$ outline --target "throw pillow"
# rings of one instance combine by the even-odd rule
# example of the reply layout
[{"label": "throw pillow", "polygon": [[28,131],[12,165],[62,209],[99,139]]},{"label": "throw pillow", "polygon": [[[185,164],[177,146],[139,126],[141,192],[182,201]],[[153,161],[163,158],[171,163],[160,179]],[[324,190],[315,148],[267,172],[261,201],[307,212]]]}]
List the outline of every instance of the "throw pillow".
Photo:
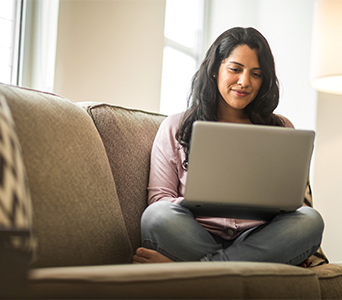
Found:
[{"label": "throw pillow", "polygon": [[15,130],[14,124],[10,110],[4,97],[0,95],[0,276],[1,292],[8,296],[18,295],[26,279],[26,271],[34,250],[34,240],[31,231],[31,207],[30,198],[24,164],[21,153],[21,148]]},{"label": "throw pillow", "polygon": [[[329,262],[323,251],[321,247],[320,247],[317,252],[308,259],[310,259],[310,263],[309,267],[313,267],[328,263],[330,263]],[[303,204],[307,206],[313,207],[312,194],[310,185],[310,181],[308,180],[307,188],[306,189],[304,198],[304,202]]]}]

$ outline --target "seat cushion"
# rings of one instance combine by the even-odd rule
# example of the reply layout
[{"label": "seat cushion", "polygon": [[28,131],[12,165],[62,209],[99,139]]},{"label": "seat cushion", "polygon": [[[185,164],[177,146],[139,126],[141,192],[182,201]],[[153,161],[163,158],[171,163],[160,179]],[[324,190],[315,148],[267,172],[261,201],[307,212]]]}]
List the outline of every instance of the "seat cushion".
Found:
[{"label": "seat cushion", "polygon": [[322,265],[310,269],[317,274],[320,283],[321,295],[322,299],[342,299],[342,262],[337,262],[339,263],[334,263]]},{"label": "seat cushion", "polygon": [[71,299],[84,298],[137,299],[320,299],[320,294],[317,275],[308,269],[280,264],[239,262],[188,262],[186,263],[172,263],[141,265],[132,265],[89,267],[42,269],[31,272],[29,281],[30,297],[37,298],[67,298]]},{"label": "seat cushion", "polygon": [[23,153],[23,157],[27,172],[33,207],[33,229],[38,239],[38,259],[33,267],[71,266],[128,263],[133,255],[119,203],[115,185],[106,153],[101,139],[89,115],[82,109],[69,100],[53,95],[4,85],[0,85],[0,92],[6,99],[12,112]]},{"label": "seat cushion", "polygon": [[133,249],[135,249],[141,244],[140,229],[140,217],[147,205],[147,188],[149,175],[150,153],[155,136],[160,124],[165,117],[164,115],[99,103],[79,103],[80,106],[84,107],[92,118],[102,139],[107,152],[116,186],[119,199],[126,225]]}]

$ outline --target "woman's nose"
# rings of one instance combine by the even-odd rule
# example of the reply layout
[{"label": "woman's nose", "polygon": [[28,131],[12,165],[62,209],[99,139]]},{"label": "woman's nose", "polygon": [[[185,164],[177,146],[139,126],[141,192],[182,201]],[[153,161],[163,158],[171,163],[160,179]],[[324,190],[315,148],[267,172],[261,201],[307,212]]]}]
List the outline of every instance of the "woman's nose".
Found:
[{"label": "woman's nose", "polygon": [[242,86],[243,87],[248,87],[250,84],[250,74],[247,72],[242,72],[240,75],[238,82],[238,84]]}]

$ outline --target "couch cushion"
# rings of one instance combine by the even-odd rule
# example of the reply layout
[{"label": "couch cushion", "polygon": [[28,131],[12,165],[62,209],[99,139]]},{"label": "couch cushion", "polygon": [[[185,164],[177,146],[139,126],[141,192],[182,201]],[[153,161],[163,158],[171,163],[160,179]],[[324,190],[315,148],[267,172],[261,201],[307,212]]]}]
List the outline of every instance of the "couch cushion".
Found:
[{"label": "couch cushion", "polygon": [[92,117],[104,143],[112,170],[120,203],[128,232],[130,237],[133,249],[135,249],[141,244],[140,229],[140,218],[143,211],[147,205],[147,189],[149,173],[150,157],[151,148],[157,131],[161,122],[166,116],[157,114],[105,104],[93,103],[79,103],[79,105],[85,108]]},{"label": "couch cushion", "polygon": [[43,269],[36,270],[30,274],[29,286],[31,293],[30,297],[37,298],[83,298],[138,299],[320,299],[320,292],[317,277],[315,273],[307,269],[281,264],[240,262],[189,262],[185,263],[110,266]]},{"label": "couch cushion", "polygon": [[333,263],[326,265],[321,265],[310,269],[317,274],[319,280],[321,292],[321,299],[342,299],[342,261],[337,263]]},{"label": "couch cushion", "polygon": [[33,228],[38,240],[38,258],[35,267],[91,265],[98,264],[127,263],[132,255],[132,251],[117,196],[114,182],[106,153],[101,139],[90,117],[85,111],[69,101],[57,96],[8,86],[0,85],[0,92],[6,98],[11,110],[16,126],[18,136],[22,146],[24,161],[27,171],[33,206]]}]

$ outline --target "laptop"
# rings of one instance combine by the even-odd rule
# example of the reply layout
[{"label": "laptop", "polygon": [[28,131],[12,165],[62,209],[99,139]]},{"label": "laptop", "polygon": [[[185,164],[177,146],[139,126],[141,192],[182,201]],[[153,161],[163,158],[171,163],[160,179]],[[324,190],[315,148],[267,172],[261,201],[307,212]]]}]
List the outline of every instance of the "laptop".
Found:
[{"label": "laptop", "polygon": [[260,220],[270,220],[278,214],[294,211],[303,204],[313,149],[315,133],[313,131],[271,126],[197,121],[193,125],[192,137],[190,147],[188,170],[184,200],[180,204],[191,210],[195,216],[208,216]]}]

